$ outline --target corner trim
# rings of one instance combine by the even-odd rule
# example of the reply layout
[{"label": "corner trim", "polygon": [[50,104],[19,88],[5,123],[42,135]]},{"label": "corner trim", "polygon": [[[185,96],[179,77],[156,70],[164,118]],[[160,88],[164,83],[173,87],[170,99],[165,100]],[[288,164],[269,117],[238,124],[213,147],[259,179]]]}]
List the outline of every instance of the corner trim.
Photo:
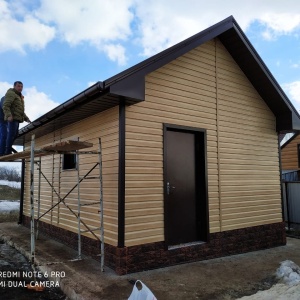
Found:
[{"label": "corner trim", "polygon": [[120,96],[119,113],[119,156],[118,179],[118,247],[123,249],[125,242],[125,98]]},{"label": "corner trim", "polygon": [[19,219],[18,224],[22,224],[23,220],[23,212],[24,194],[24,189],[25,171],[25,161],[23,158],[21,168],[21,182],[20,199],[20,204]]}]

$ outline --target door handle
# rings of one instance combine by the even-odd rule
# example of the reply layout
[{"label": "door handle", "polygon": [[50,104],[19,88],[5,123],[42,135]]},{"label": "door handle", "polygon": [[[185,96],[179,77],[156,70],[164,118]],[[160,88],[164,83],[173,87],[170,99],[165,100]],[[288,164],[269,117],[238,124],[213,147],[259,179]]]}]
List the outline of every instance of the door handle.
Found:
[{"label": "door handle", "polygon": [[167,195],[169,195],[171,190],[171,189],[175,189],[175,186],[170,186],[170,184],[171,183],[167,182]]}]

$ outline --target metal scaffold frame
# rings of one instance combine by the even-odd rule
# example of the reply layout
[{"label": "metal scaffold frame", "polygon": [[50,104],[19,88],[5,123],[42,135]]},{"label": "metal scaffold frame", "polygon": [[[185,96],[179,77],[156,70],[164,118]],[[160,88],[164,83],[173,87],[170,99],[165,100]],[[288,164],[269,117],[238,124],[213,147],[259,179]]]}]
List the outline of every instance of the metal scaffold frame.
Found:
[{"label": "metal scaffold frame", "polygon": [[[33,266],[35,262],[35,245],[39,232],[39,222],[41,218],[51,211],[58,205],[62,203],[77,219],[78,228],[77,232],[78,238],[78,256],[76,260],[81,259],[81,245],[81,235],[87,232],[91,233],[100,243],[100,258],[101,270],[104,271],[104,239],[103,216],[103,191],[102,168],[102,155],[101,138],[98,139],[98,151],[82,151],[81,149],[93,146],[91,143],[75,141],[67,141],[58,143],[38,149],[35,149],[35,135],[32,135],[30,151],[25,151],[3,157],[0,160],[11,161],[16,159],[20,159],[30,158],[30,221],[31,243],[31,262]],[[65,196],[62,197],[42,171],[41,156],[52,155],[54,154],[76,154],[77,181]],[[99,179],[99,201],[81,203],[80,185],[83,180],[92,180]],[[40,215],[41,189],[41,180],[42,176],[51,188],[53,193],[58,197],[58,202],[54,204],[47,210]],[[81,217],[81,208],[82,206],[99,204],[100,226],[98,227],[92,228],[85,223]],[[98,154],[98,161],[88,170],[84,176],[80,176],[80,158],[81,154]],[[77,187],[77,212],[68,205],[65,200]],[[34,176],[35,164],[37,164],[37,169],[39,173],[38,178],[38,197],[35,201],[34,192],[35,185]],[[90,176],[91,172],[98,167],[99,169],[99,176]],[[35,202],[37,203],[37,217],[35,217]],[[99,237],[94,233],[99,230]],[[40,157],[38,161],[34,161],[36,157]],[[81,229],[82,224],[85,228],[85,231]]]}]

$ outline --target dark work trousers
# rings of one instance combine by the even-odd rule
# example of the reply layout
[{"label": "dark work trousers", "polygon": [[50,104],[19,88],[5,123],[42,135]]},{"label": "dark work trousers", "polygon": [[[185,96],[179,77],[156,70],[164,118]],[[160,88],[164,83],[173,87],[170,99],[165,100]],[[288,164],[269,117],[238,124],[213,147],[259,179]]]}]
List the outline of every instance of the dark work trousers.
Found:
[{"label": "dark work trousers", "polygon": [[0,156],[4,155],[5,153],[6,146],[7,134],[7,121],[0,120]]},{"label": "dark work trousers", "polygon": [[12,146],[15,139],[17,138],[18,134],[19,126],[19,122],[17,121],[13,121],[9,122],[8,120],[7,125],[7,135],[6,144],[5,155],[13,153],[12,152]]}]

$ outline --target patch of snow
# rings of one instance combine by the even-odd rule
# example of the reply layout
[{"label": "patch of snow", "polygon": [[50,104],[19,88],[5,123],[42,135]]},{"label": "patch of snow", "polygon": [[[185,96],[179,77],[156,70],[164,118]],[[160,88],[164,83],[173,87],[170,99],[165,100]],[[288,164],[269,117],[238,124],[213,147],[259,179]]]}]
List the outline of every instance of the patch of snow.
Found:
[{"label": "patch of snow", "polygon": [[19,210],[20,206],[20,201],[13,201],[5,200],[1,200],[0,203],[0,211],[14,211]]},{"label": "patch of snow", "polygon": [[0,180],[0,185],[5,185],[16,188],[20,188],[21,186],[21,182],[12,181],[4,180]]},{"label": "patch of snow", "polygon": [[281,265],[277,270],[276,274],[278,278],[279,278],[285,283],[291,286],[291,285],[295,285],[300,283],[300,267],[296,264],[293,262],[289,260],[284,260],[286,261],[281,262]]}]

